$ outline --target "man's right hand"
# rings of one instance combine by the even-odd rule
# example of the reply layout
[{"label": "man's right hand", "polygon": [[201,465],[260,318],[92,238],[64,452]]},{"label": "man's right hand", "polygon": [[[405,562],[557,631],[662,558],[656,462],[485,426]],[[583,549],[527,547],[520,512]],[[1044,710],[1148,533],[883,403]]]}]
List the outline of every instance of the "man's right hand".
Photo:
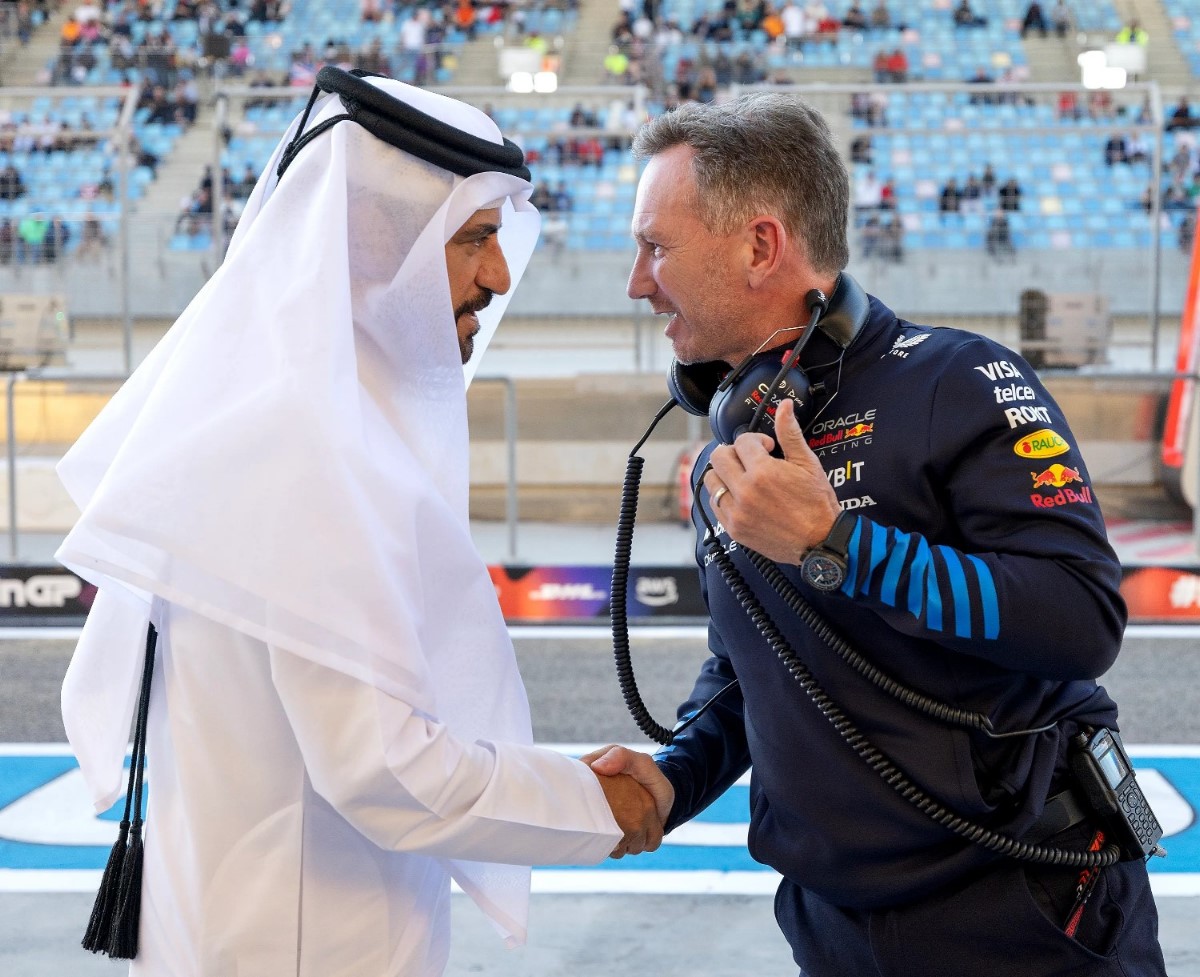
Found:
[{"label": "man's right hand", "polygon": [[615,745],[611,745],[594,751],[580,758],[585,763],[599,776],[602,786],[611,780],[633,778],[652,799],[656,821],[657,836],[652,847],[637,848],[627,844],[629,832],[618,815],[618,822],[627,833],[626,837],[610,857],[618,858],[624,855],[656,850],[661,841],[662,829],[672,808],[674,800],[674,789],[648,754]]},{"label": "man's right hand", "polygon": [[623,774],[611,776],[596,774],[614,817],[624,833],[622,839],[610,854],[611,858],[620,858],[627,854],[634,855],[656,850],[660,846],[663,836],[662,821],[659,816],[654,798],[634,777]]}]

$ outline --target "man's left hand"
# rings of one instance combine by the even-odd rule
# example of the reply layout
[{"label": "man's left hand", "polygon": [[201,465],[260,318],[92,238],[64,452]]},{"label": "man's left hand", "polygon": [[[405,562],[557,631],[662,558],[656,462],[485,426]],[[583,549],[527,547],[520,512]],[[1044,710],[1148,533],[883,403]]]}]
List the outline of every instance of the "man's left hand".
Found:
[{"label": "man's left hand", "polygon": [[841,509],[821,463],[808,446],[794,413],[793,401],[784,398],[775,416],[775,430],[784,458],[772,457],[773,442],[769,436],[756,433],[741,434],[732,445],[717,446],[710,458],[712,469],[705,475],[704,484],[713,500],[719,493],[715,514],[732,539],[776,562],[797,564],[806,551],[826,538]]}]

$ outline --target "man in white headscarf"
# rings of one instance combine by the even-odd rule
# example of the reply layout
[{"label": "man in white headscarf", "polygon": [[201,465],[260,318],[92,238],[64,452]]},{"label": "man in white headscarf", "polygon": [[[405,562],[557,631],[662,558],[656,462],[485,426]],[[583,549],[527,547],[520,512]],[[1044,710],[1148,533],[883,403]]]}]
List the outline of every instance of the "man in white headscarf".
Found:
[{"label": "man in white headscarf", "polygon": [[99,811],[117,799],[149,623],[157,629],[147,728],[149,803],[136,974],[349,977],[442,974],[448,957],[450,880],[455,879],[511,945],[525,941],[530,864],[588,863],[659,844],[657,801],[630,778],[598,778],[581,762],[532,746],[528,704],[489,575],[469,536],[465,361],[487,341],[532,249],[538,226],[527,179],[488,166],[433,163],[384,139],[405,128],[364,112],[382,97],[446,122],[460,135],[498,150],[507,144],[485,114],[447,98],[384,79],[356,80],[356,96],[325,94],[287,133],[247,205],[225,262],[59,466],[60,475],[83,513],[57,557],[100,589],[63,686],[64,723]]}]

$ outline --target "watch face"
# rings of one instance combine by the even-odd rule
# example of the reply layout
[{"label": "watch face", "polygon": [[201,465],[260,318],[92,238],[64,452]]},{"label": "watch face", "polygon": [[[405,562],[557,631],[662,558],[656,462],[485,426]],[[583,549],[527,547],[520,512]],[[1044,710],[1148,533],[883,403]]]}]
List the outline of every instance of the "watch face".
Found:
[{"label": "watch face", "polygon": [[802,566],[802,572],[805,579],[811,586],[822,591],[832,591],[838,589],[842,584],[845,578],[845,567],[830,555],[819,552],[812,552],[804,560]]}]

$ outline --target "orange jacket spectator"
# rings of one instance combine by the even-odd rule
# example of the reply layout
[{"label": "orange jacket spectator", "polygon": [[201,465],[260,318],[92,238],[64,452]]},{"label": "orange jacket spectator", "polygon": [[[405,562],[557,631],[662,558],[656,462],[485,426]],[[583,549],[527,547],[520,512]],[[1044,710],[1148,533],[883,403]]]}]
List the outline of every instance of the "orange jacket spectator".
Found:
[{"label": "orange jacket spectator", "polygon": [[456,8],[454,16],[457,26],[465,32],[470,32],[475,24],[477,15],[473,3],[468,0],[460,0]]},{"label": "orange jacket spectator", "polygon": [[783,34],[784,30],[783,22],[778,13],[773,9],[766,14],[761,23],[761,28],[767,35],[770,40],[774,41]]},{"label": "orange jacket spectator", "polygon": [[82,27],[73,16],[69,16],[63,23],[60,33],[60,37],[61,43],[65,46],[75,46],[80,40],[82,33]]}]

